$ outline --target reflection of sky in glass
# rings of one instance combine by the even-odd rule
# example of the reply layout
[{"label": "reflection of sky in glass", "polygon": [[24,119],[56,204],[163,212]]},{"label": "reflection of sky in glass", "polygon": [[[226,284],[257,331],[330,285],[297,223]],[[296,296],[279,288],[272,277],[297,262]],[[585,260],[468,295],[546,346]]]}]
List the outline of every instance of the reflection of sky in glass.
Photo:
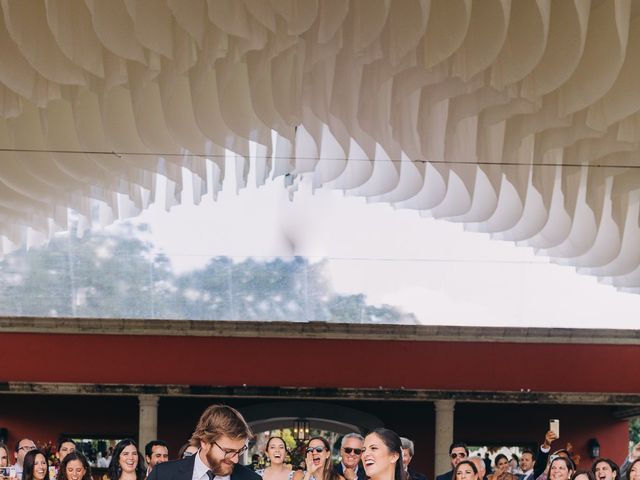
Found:
[{"label": "reflection of sky in glass", "polygon": [[[153,227],[155,243],[172,257],[176,270],[187,270],[202,264],[199,255],[228,255],[239,261],[250,256],[257,258],[304,256],[311,262],[325,259],[327,274],[334,292],[346,295],[365,294],[369,304],[378,305],[389,304],[416,315],[420,323],[450,325],[551,326],[581,328],[638,328],[636,312],[640,311],[640,295],[621,293],[611,287],[599,284],[594,277],[577,275],[573,268],[555,265],[546,257],[535,256],[531,248],[517,247],[511,243],[491,240],[487,234],[464,232],[462,225],[421,217],[416,211],[396,210],[386,204],[367,204],[362,198],[346,197],[337,191],[317,190],[313,194],[308,182],[303,182],[291,203],[279,180],[258,189],[250,186],[236,194],[228,177],[228,183],[216,203],[207,199],[198,206],[184,204],[173,209],[168,216],[154,207],[135,221],[150,223]],[[183,197],[188,198],[190,193],[186,189]]]},{"label": "reflection of sky in glass", "polygon": [[[216,202],[207,197],[197,207],[190,203],[188,173],[182,204],[167,213],[159,207],[165,200],[158,197],[156,205],[130,221],[131,225],[149,225],[149,231],[116,225],[104,229],[106,233],[138,238],[153,245],[144,262],[121,252],[116,256],[107,243],[87,257],[61,246],[42,260],[32,294],[46,307],[33,313],[5,292],[2,307],[4,315],[107,316],[212,319],[420,323],[434,325],[464,325],[595,328],[637,328],[636,312],[640,311],[640,295],[625,294],[598,283],[595,278],[577,275],[574,269],[553,264],[545,257],[536,257],[530,249],[490,240],[487,234],[465,233],[461,225],[422,217],[416,211],[396,210],[384,204],[367,204],[362,198],[344,197],[340,192],[321,190],[312,193],[308,182],[302,182],[291,203],[280,179],[258,189],[251,187],[235,192],[232,173]],[[102,304],[94,298],[100,275],[81,263],[110,261],[117,283]],[[11,286],[24,272],[26,263],[10,262],[3,267],[3,285]],[[113,305],[129,294],[131,310],[126,312]],[[166,305],[176,290],[180,292],[181,305]],[[51,285],[44,290],[37,283]]]}]

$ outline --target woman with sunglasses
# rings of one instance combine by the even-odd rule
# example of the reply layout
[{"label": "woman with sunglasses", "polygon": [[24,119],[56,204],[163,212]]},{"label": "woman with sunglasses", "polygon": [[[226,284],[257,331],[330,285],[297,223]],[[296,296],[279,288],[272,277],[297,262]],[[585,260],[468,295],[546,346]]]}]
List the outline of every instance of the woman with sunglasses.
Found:
[{"label": "woman with sunglasses", "polygon": [[275,436],[269,438],[266,445],[265,452],[270,462],[269,466],[264,469],[259,469],[254,471],[265,480],[290,480],[293,474],[292,469],[284,462],[288,453],[284,440],[281,437]]},{"label": "woman with sunglasses", "polygon": [[305,459],[306,471],[296,471],[292,480],[344,480],[344,478],[335,472],[331,459],[331,453],[330,446],[327,440],[322,437],[312,437],[307,443]]}]

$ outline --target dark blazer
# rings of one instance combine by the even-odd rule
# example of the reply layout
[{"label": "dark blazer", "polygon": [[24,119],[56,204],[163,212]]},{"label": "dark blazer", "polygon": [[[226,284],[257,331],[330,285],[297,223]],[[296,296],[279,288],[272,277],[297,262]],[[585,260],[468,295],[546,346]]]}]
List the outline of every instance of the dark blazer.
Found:
[{"label": "dark blazer", "polygon": [[536,480],[545,471],[550,454],[550,450],[546,452],[542,450],[542,446],[540,446],[535,461],[534,466],[534,470],[533,474],[531,478],[532,480]]},{"label": "dark blazer", "polygon": [[[183,459],[157,464],[153,469],[146,480],[192,480],[196,454]],[[261,480],[261,477],[252,470],[240,464],[236,464],[231,474],[231,480]]]},{"label": "dark blazer", "polygon": [[414,470],[410,467],[408,467],[407,472],[409,476],[409,480],[427,480],[427,478],[425,474],[418,472]]},{"label": "dark blazer", "polygon": [[[358,464],[357,475],[357,480],[367,480],[367,477],[363,467],[362,464]],[[343,467],[341,462],[340,462],[335,465],[334,466],[334,471],[341,476],[345,476],[343,474]]]},{"label": "dark blazer", "polygon": [[437,480],[452,480],[453,470],[451,470],[447,472],[437,476],[436,479]]},{"label": "dark blazer", "polygon": [[526,477],[527,479],[528,480],[534,480],[538,477],[535,476],[535,471],[529,475],[525,476],[525,474],[518,474],[518,480],[525,480]]}]

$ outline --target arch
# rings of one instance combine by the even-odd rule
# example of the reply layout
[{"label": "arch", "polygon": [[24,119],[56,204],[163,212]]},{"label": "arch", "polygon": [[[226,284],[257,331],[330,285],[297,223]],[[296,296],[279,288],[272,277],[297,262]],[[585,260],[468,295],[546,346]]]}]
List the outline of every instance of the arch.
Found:
[{"label": "arch", "polygon": [[363,434],[385,424],[379,418],[363,411],[335,404],[327,403],[300,401],[285,401],[272,403],[251,405],[242,409],[242,413],[254,432],[286,428],[290,428],[296,418],[306,418],[310,423],[311,428],[334,431],[342,434],[357,432]]}]

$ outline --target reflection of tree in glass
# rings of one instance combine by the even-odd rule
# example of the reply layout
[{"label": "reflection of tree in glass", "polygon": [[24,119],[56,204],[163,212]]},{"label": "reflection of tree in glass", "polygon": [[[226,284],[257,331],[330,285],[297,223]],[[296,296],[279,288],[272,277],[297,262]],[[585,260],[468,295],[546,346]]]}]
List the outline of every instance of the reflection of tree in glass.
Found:
[{"label": "reflection of tree in glass", "polygon": [[0,261],[0,315],[28,316],[151,318],[187,319],[319,321],[336,322],[417,323],[414,314],[405,314],[393,306],[385,305],[378,307],[366,304],[366,295],[338,295],[333,292],[325,271],[327,261],[311,262],[302,257],[261,261],[249,258],[237,263],[228,257],[214,257],[202,268],[182,274],[174,274],[169,258],[165,254],[155,252],[152,244],[139,238],[149,227],[124,225],[121,235],[95,233],[80,239],[72,232],[67,236],[54,238],[46,248],[15,252]]}]

